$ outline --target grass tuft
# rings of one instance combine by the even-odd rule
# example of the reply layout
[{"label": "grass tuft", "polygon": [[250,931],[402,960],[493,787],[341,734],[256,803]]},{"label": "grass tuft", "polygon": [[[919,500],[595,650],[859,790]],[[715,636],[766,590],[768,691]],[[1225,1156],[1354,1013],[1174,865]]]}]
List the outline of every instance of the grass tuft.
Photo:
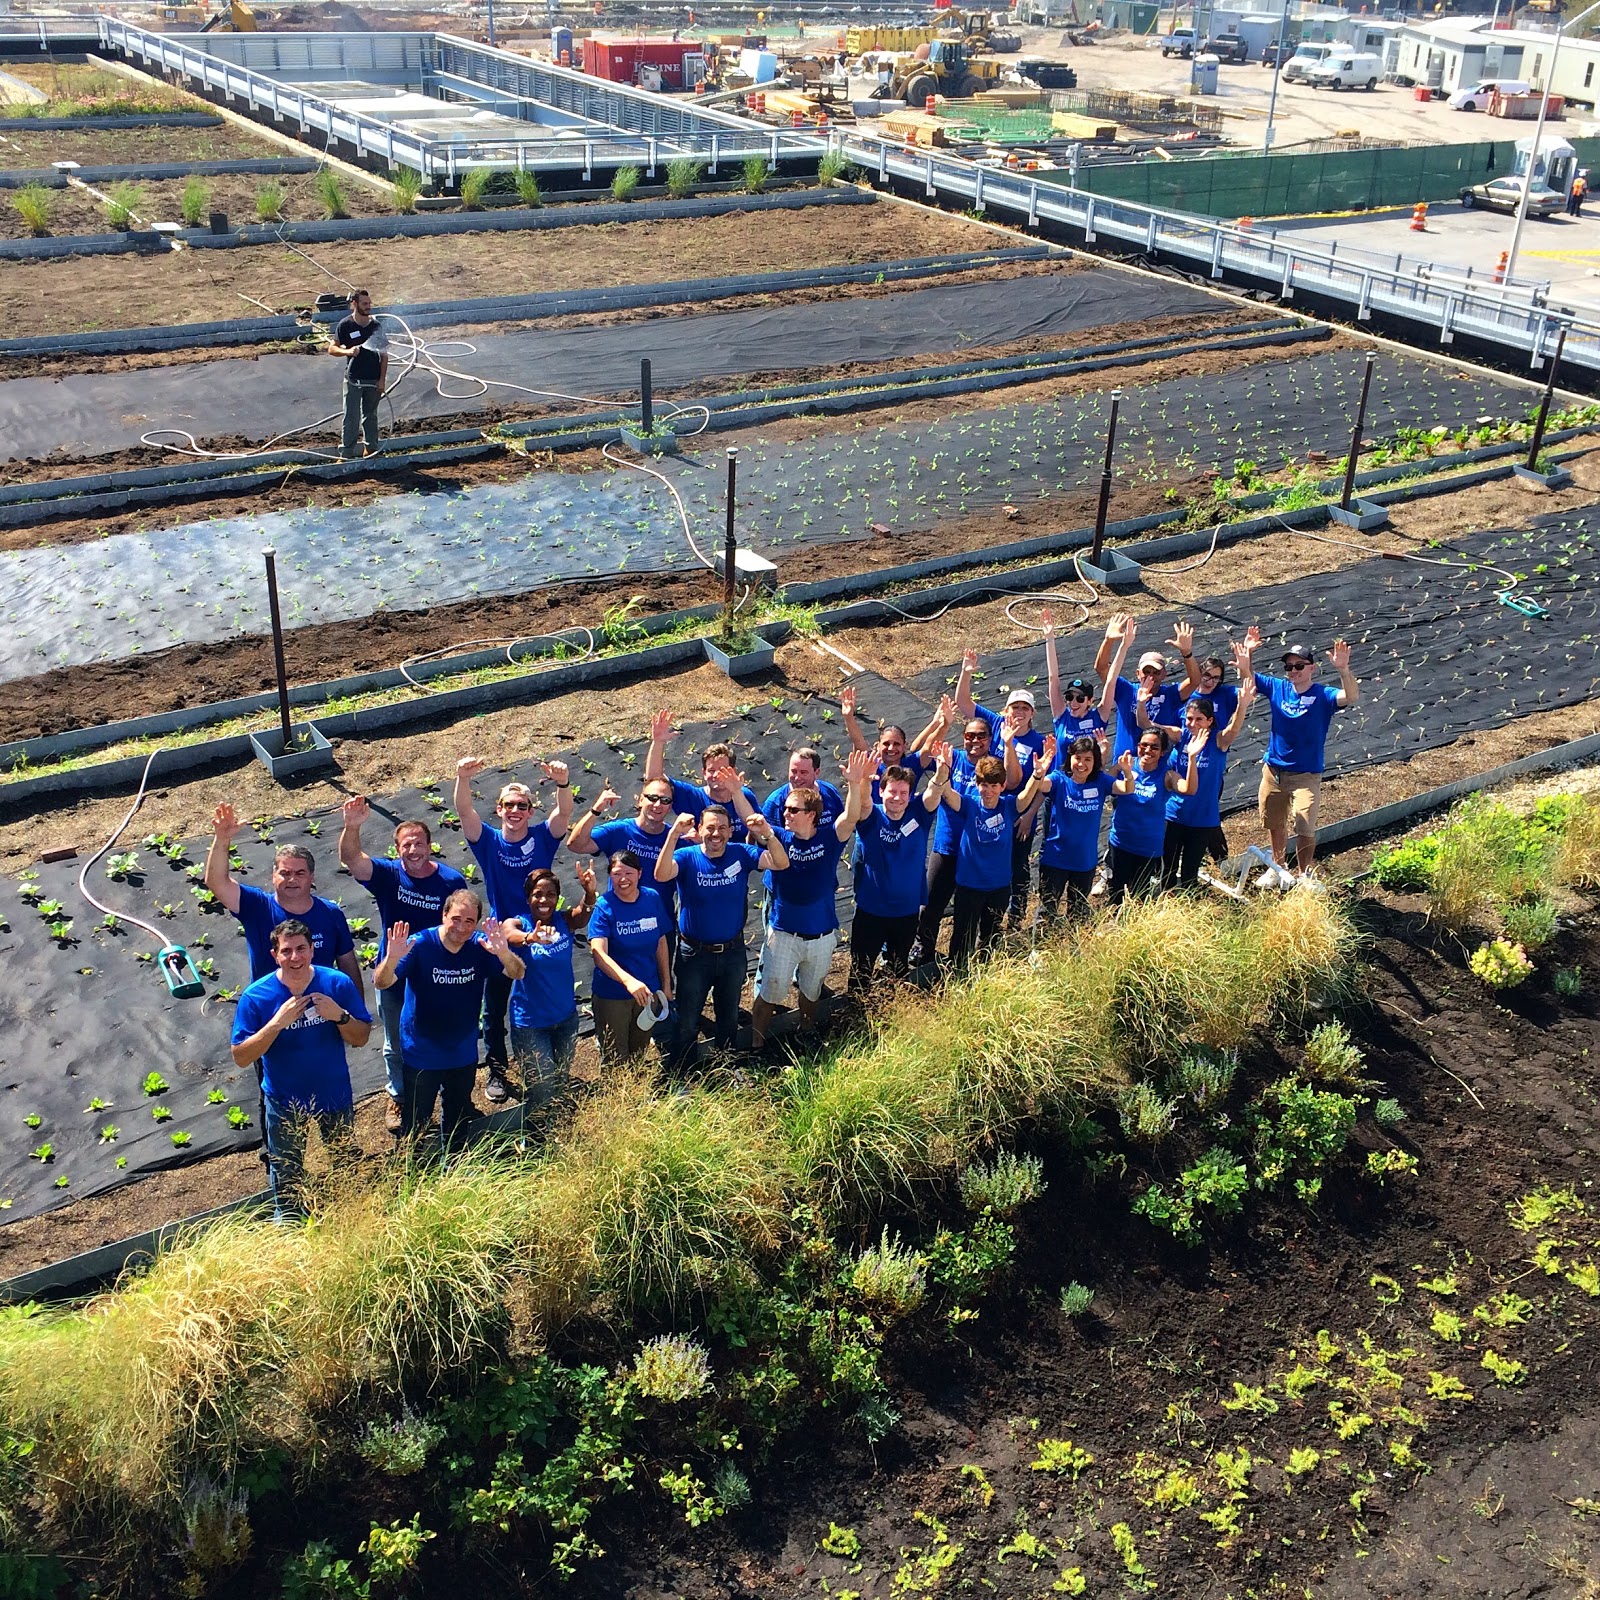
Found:
[{"label": "grass tuft", "polygon": [[191,176],[184,183],[180,196],[180,209],[185,225],[192,228],[199,226],[209,212],[212,194],[212,186],[199,176]]},{"label": "grass tuft", "polygon": [[422,174],[415,169],[402,167],[391,171],[389,180],[394,191],[396,210],[402,214],[410,214],[415,212],[417,201],[421,194],[424,180]]},{"label": "grass tuft", "polygon": [[624,202],[630,200],[640,184],[642,176],[640,169],[634,166],[626,166],[616,170],[611,181],[610,191],[613,201]]},{"label": "grass tuft", "polygon": [[54,208],[54,198],[50,190],[40,183],[34,182],[23,187],[13,198],[12,205],[33,236],[41,237],[49,234]]},{"label": "grass tuft", "polygon": [[518,196],[522,204],[529,208],[540,208],[544,203],[544,197],[537,173],[529,169],[519,168],[514,172],[513,179]]},{"label": "grass tuft", "polygon": [[337,172],[326,166],[321,166],[314,177],[314,187],[327,219],[332,220],[342,219],[348,215],[343,187]]},{"label": "grass tuft", "polygon": [[475,167],[463,175],[459,188],[460,200],[464,210],[476,210],[481,208],[483,197],[488,189],[491,176],[490,170],[485,167]]}]

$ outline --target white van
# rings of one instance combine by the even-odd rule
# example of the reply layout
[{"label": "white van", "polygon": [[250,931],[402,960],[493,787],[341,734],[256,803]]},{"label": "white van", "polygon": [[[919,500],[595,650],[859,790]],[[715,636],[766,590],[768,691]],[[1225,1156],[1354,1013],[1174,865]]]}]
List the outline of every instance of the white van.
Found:
[{"label": "white van", "polygon": [[1504,79],[1481,80],[1470,88],[1462,88],[1447,98],[1446,104],[1453,109],[1469,112],[1487,111],[1494,94],[1513,95],[1528,94],[1531,90],[1531,85],[1525,81]]},{"label": "white van", "polygon": [[1379,56],[1338,49],[1323,62],[1309,71],[1305,80],[1314,87],[1375,89],[1381,72]]},{"label": "white van", "polygon": [[1304,81],[1315,67],[1320,66],[1337,49],[1334,45],[1323,43],[1302,43],[1296,47],[1295,52],[1284,65],[1282,71],[1283,78],[1292,81]]}]

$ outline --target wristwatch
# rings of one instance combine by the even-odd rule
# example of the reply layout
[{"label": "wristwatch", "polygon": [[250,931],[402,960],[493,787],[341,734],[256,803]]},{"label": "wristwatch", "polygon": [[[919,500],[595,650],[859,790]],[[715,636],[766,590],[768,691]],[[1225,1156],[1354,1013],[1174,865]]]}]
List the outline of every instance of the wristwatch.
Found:
[{"label": "wristwatch", "polygon": [[345,1008],[335,1020],[336,1026],[342,1026],[352,1021],[352,1014]]}]

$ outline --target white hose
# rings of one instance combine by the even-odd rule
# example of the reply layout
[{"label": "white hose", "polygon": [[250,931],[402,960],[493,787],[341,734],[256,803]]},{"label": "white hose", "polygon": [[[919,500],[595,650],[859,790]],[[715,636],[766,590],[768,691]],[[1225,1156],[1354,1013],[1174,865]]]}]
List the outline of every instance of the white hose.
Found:
[{"label": "white hose", "polygon": [[162,747],[158,745],[150,754],[145,766],[134,801],[118,826],[96,853],[86,861],[80,871],[78,882],[79,893],[87,902],[107,916],[114,916],[149,933],[164,947],[170,942],[165,935],[148,923],[130,914],[116,911],[95,898],[88,890],[86,884],[88,873],[114,846],[142,804],[153,764]]}]

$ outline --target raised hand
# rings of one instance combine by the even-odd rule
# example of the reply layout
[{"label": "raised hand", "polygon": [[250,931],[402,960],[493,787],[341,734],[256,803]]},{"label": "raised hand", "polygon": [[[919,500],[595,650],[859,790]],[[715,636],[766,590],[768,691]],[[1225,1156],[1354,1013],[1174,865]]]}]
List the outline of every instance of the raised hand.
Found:
[{"label": "raised hand", "polygon": [[413,948],[414,942],[410,936],[411,932],[409,924],[403,921],[397,921],[390,925],[387,936],[386,959],[392,960],[393,965],[397,966]]},{"label": "raised hand", "polygon": [[1000,725],[1000,735],[1002,744],[1008,746],[1014,743],[1018,731],[1008,716]]},{"label": "raised hand", "polygon": [[552,760],[541,764],[543,775],[559,787],[568,784],[570,780],[570,773],[567,762],[559,760]]},{"label": "raised hand", "polygon": [[347,799],[341,806],[341,819],[343,827],[359,832],[370,815],[370,808],[365,796],[357,795]]},{"label": "raised hand", "polygon": [[844,716],[850,717],[855,715],[857,706],[856,689],[848,685],[843,688],[840,697],[841,709]]},{"label": "raised hand", "polygon": [[1052,612],[1048,607],[1041,611],[1041,632],[1045,640],[1053,640],[1056,636]]},{"label": "raised hand", "polygon": [[745,825],[747,835],[758,842],[772,838],[772,825],[762,813],[755,811]]},{"label": "raised hand", "polygon": [[949,780],[953,765],[953,747],[947,742],[935,742],[931,747],[930,753],[934,756],[936,765],[936,776],[941,782]]},{"label": "raised hand", "polygon": [[1349,668],[1350,660],[1350,647],[1349,642],[1341,638],[1334,641],[1330,653],[1330,660],[1335,669],[1341,673]]},{"label": "raised hand", "polygon": [[1191,757],[1199,756],[1211,739],[1211,730],[1207,728],[1201,728],[1190,734],[1187,745],[1187,749]]},{"label": "raised hand", "polygon": [[508,930],[501,921],[491,916],[486,919],[479,930],[482,944],[491,953],[497,956],[505,954],[509,948]]},{"label": "raised hand", "polygon": [[577,878],[587,897],[593,897],[597,891],[597,881],[595,873],[591,865],[586,861],[580,861],[576,871]]},{"label": "raised hand", "polygon": [[239,831],[240,824],[234,807],[226,802],[222,802],[215,807],[213,815],[213,833],[217,840],[225,844],[229,844]]},{"label": "raised hand", "polygon": [[652,742],[663,743],[669,740],[674,735],[673,714],[670,710],[661,709],[652,714],[650,726],[650,738]]},{"label": "raised hand", "polygon": [[1134,756],[1132,750],[1125,750],[1117,760],[1117,768],[1124,778],[1131,778],[1134,772]]},{"label": "raised hand", "polygon": [[458,779],[470,780],[481,774],[486,768],[486,762],[479,758],[473,757],[466,757],[459,760],[456,765],[456,775]]},{"label": "raised hand", "polygon": [[863,784],[867,781],[876,763],[872,751],[853,751],[844,764],[844,775],[851,786]]},{"label": "raised hand", "polygon": [[1230,645],[1236,671],[1242,683],[1253,678],[1253,650],[1248,642],[1235,641]]},{"label": "raised hand", "polygon": [[961,665],[962,673],[971,674],[977,670],[979,662],[978,652],[973,647],[968,647],[963,650]]},{"label": "raised hand", "polygon": [[1051,734],[1046,736],[1042,750],[1034,755],[1034,764],[1036,770],[1048,771],[1054,764],[1058,751],[1058,742],[1055,736]]},{"label": "raised hand", "polygon": [[617,806],[620,802],[621,797],[607,782],[593,803],[592,809],[597,816],[608,812]]},{"label": "raised hand", "polygon": [[1106,640],[1114,643],[1125,637],[1132,638],[1133,630],[1133,619],[1131,614],[1120,611],[1112,614],[1106,626],[1105,633]]},{"label": "raised hand", "polygon": [[1193,653],[1194,631],[1192,625],[1185,621],[1181,620],[1174,625],[1172,637],[1165,641],[1176,648],[1181,656],[1187,657]]},{"label": "raised hand", "polygon": [[948,730],[955,723],[957,715],[953,700],[949,694],[943,694],[937,711],[944,730]]},{"label": "raised hand", "polygon": [[1244,642],[1245,646],[1252,654],[1259,649],[1263,641],[1263,637],[1259,625],[1252,623],[1246,631]]},{"label": "raised hand", "polygon": [[690,813],[680,813],[675,818],[671,828],[674,834],[680,837],[694,830],[695,826],[695,818]]}]

